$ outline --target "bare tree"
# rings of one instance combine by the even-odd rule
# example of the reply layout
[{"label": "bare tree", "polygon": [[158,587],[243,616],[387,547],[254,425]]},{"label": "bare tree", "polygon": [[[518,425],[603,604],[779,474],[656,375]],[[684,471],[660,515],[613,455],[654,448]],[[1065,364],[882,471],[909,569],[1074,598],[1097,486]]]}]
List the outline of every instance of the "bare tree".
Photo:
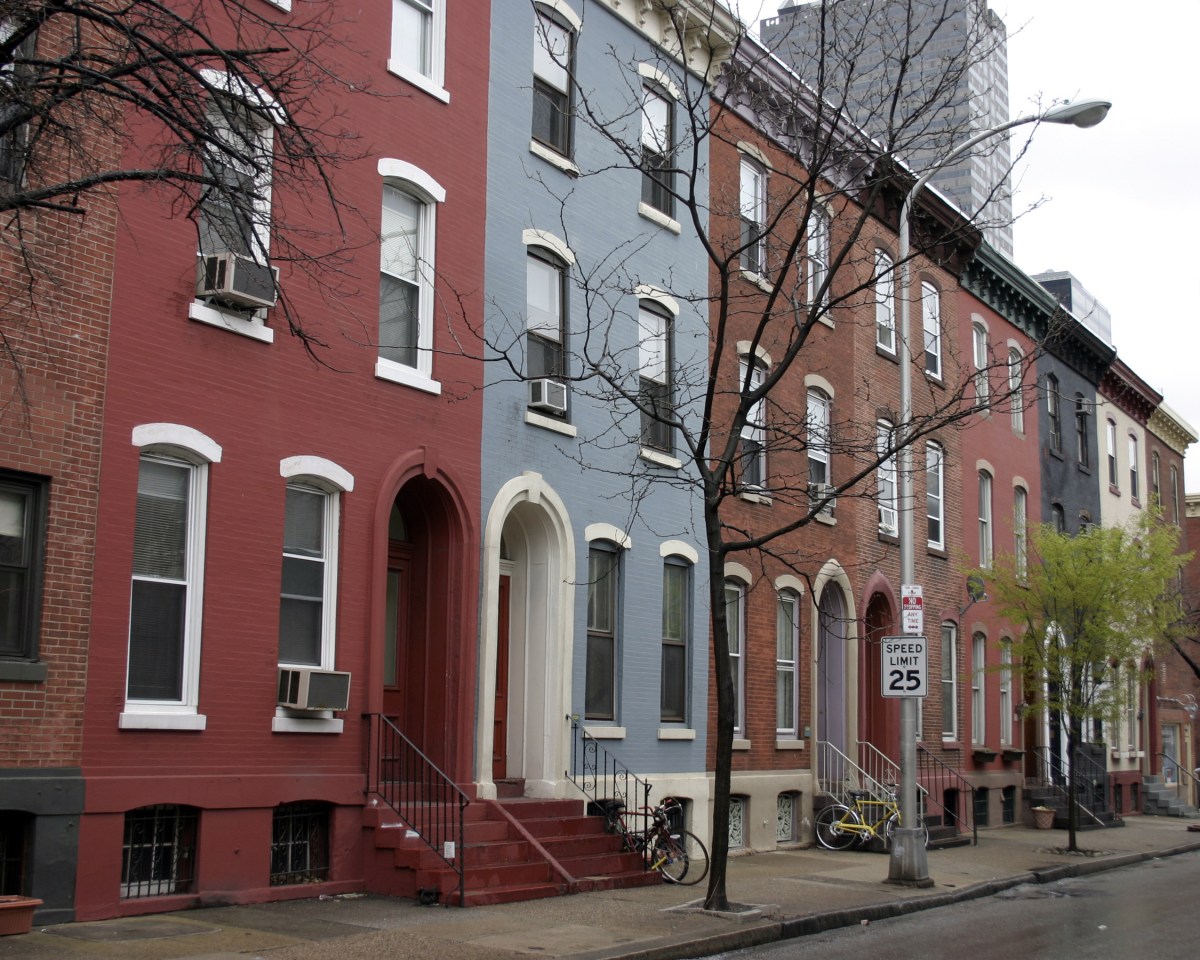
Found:
[{"label": "bare tree", "polygon": [[[936,134],[935,148],[965,139],[963,127],[949,128],[945,107],[956,95],[958,80],[992,54],[995,44],[987,30],[953,31],[955,4],[907,0],[855,3],[870,25],[873,13],[901,12],[890,33],[824,39],[809,50],[814,67],[807,84],[711,4],[650,4],[665,35],[651,73],[669,85],[675,119],[668,135],[635,65],[610,51],[627,83],[620,108],[572,76],[572,109],[576,126],[604,143],[609,161],[578,172],[580,177],[641,176],[644,203],[697,237],[710,282],[701,289],[669,284],[669,295],[707,320],[707,344],[676,346],[669,378],[654,373],[662,334],[621,308],[622,296],[663,279],[639,275],[639,255],[651,236],[635,237],[590,262],[573,262],[571,278],[588,310],[574,321],[570,351],[552,375],[571,384],[572,396],[612,412],[610,429],[580,440],[576,457],[583,469],[625,471],[603,454],[629,445],[665,449],[684,464],[677,473],[646,466],[629,480],[630,510],[636,514],[647,490],[666,483],[699,495],[706,565],[717,710],[712,866],[705,906],[727,910],[726,869],[735,702],[722,570],[730,557],[771,558],[810,578],[819,556],[794,535],[820,521],[833,505],[861,499],[868,514],[894,494],[896,453],[991,409],[1006,410],[1032,387],[1031,363],[1013,380],[1006,358],[987,358],[981,367],[960,361],[952,329],[936,344],[939,388],[920,393],[910,423],[899,423],[895,385],[859,381],[838,418],[822,422],[804,405],[803,374],[839,363],[828,342],[831,325],[873,336],[887,313],[893,338],[896,260],[877,256],[875,238],[895,236],[901,204],[916,178],[902,159]],[[931,193],[914,214],[914,264],[941,273],[950,286],[981,237],[973,220]],[[876,82],[853,88],[875,121],[872,138],[841,107],[877,43],[906,71],[919,47],[939,42],[942,70],[916,84]],[[508,377],[547,376],[528,367],[525,318],[501,316],[487,328],[488,348]],[[750,197],[738,176],[737,156],[755,158],[750,142],[770,168],[770,189]],[[585,228],[572,213],[573,190],[556,194],[564,237]],[[771,499],[770,519],[748,522],[740,511],[748,493]],[[931,361],[918,321],[911,361],[923,374]],[[568,50],[546,42],[564,72],[572,66]],[[816,450],[838,469],[822,478],[814,466]],[[757,352],[770,353],[770,367],[752,362]],[[914,314],[921,317],[920,285],[913,293]]]},{"label": "bare tree", "polygon": [[[0,307],[0,336],[36,315],[51,320],[56,309],[69,309],[55,294],[63,279],[57,257],[63,238],[80,232],[124,184],[159,192],[177,216],[195,221],[202,254],[220,250],[242,257],[268,299],[280,298],[279,307],[291,330],[312,349],[319,341],[303,324],[269,268],[270,264],[299,263],[322,268],[310,272],[315,283],[334,283],[344,252],[344,224],[353,212],[336,190],[335,168],[356,156],[356,136],[344,126],[334,98],[321,89],[364,89],[346,67],[361,55],[340,46],[338,25],[348,15],[332,0],[300,4],[290,11],[259,0],[53,0],[0,0],[0,241],[7,266],[10,295]],[[8,361],[19,365],[21,351],[8,339]]]}]

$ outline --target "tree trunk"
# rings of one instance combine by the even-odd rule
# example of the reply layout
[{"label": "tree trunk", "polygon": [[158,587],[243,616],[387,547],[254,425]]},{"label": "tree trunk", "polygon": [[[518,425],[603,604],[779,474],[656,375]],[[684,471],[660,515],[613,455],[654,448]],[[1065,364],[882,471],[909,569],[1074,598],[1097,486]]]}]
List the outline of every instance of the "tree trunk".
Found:
[{"label": "tree trunk", "polygon": [[729,808],[735,704],[735,697],[729,659],[729,640],[725,611],[724,556],[717,502],[712,496],[706,499],[705,519],[709,566],[709,593],[714,677],[716,690],[716,740],[710,870],[704,909],[728,911],[729,905],[726,886],[729,839]]}]

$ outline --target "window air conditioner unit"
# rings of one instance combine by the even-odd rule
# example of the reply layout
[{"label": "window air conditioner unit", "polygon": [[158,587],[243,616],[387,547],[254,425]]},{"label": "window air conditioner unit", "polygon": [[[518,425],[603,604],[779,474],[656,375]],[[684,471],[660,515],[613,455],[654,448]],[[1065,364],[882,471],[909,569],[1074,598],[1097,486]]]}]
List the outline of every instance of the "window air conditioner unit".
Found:
[{"label": "window air conditioner unit", "polygon": [[567,394],[565,384],[546,378],[532,380],[528,381],[530,407],[559,414],[565,414],[567,407]]},{"label": "window air conditioner unit", "polygon": [[201,256],[198,263],[196,295],[229,306],[252,309],[273,307],[278,299],[276,285],[278,269],[258,262],[251,257],[229,252]]},{"label": "window air conditioner unit", "polygon": [[[808,493],[810,502],[815,503],[829,496],[833,489],[832,485],[825,483],[810,482],[808,485]],[[820,509],[822,513],[828,513],[833,510],[836,500],[832,498],[822,505]]]},{"label": "window air conditioner unit", "polygon": [[278,705],[295,710],[314,710],[345,711],[348,707],[349,688],[351,676],[350,672],[339,672],[305,668],[281,668],[278,675]]}]

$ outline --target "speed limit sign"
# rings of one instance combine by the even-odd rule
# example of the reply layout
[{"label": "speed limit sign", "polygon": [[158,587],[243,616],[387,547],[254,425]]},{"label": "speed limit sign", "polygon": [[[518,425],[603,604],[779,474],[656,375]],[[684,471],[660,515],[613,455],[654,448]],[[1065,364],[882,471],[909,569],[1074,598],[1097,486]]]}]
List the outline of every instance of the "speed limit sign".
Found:
[{"label": "speed limit sign", "polygon": [[883,697],[908,697],[923,698],[927,696],[927,640],[922,636],[882,637],[881,644],[882,668],[881,672],[882,692]]}]

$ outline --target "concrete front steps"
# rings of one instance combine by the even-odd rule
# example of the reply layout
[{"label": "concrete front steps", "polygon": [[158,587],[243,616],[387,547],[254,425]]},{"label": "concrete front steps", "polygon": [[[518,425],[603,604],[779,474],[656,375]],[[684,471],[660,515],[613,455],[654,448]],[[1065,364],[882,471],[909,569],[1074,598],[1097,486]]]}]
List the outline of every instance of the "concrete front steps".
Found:
[{"label": "concrete front steps", "polygon": [[[606,832],[604,817],[584,815],[584,801],[507,798],[498,800],[475,800],[466,808],[464,823],[465,902],[467,906],[521,901],[601,889],[612,889],[661,883],[658,873],[644,871],[640,855],[622,852],[622,839]],[[372,855],[368,870],[368,890],[430,902],[458,904],[458,875],[418,836],[409,831],[396,812],[382,803],[365,808],[364,827],[372,832]]]},{"label": "concrete front steps", "polygon": [[1200,818],[1200,810],[1179,798],[1179,787],[1175,784],[1165,784],[1160,775],[1148,775],[1143,777],[1142,796],[1142,813],[1149,815],[1185,818]]},{"label": "concrete front steps", "polygon": [[[1054,810],[1053,829],[1069,830],[1069,815],[1065,798],[1053,787],[1031,785],[1026,787],[1025,798],[1030,807],[1047,807]],[[1081,809],[1078,814],[1077,831],[1084,831],[1125,827],[1125,822],[1119,815],[1108,809],[1100,810],[1093,816]]]}]

